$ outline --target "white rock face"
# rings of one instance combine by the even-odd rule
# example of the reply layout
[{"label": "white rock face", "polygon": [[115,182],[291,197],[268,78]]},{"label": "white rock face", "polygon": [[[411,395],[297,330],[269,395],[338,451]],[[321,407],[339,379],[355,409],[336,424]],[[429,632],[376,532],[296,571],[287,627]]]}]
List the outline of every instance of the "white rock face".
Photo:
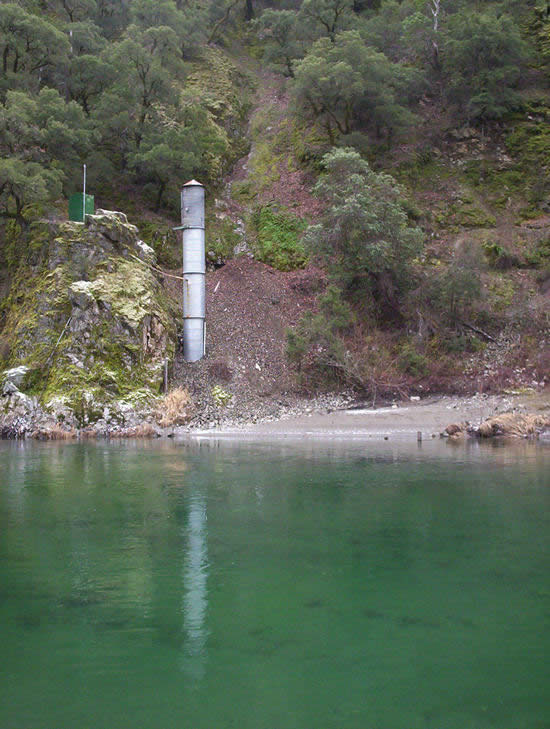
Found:
[{"label": "white rock face", "polygon": [[125,224],[129,223],[128,222],[127,217],[125,213],[118,211],[114,211],[103,209],[98,208],[94,215],[90,216],[92,219],[96,217],[107,217],[114,218],[120,221]]},{"label": "white rock face", "polygon": [[9,380],[6,380],[3,385],[2,390],[2,394],[6,396],[6,395],[10,395],[16,393],[20,392],[19,391],[17,387],[14,383]]},{"label": "white rock face", "polygon": [[154,250],[142,240],[139,240],[135,242],[142,254],[143,259],[148,263],[153,264],[156,262],[156,255]]},{"label": "white rock face", "polygon": [[26,366],[23,365],[18,367],[3,371],[0,376],[0,381],[5,385],[9,382],[17,388],[21,385],[25,377],[29,370],[30,369]]}]

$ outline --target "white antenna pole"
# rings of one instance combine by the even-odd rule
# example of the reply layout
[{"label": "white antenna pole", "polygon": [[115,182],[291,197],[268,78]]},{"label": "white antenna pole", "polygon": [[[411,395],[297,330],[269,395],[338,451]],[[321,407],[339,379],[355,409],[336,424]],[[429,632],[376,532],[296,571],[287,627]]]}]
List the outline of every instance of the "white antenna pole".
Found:
[{"label": "white antenna pole", "polygon": [[86,196],[86,164],[84,164],[83,167],[83,201],[82,218],[83,222],[85,222],[85,218]]}]

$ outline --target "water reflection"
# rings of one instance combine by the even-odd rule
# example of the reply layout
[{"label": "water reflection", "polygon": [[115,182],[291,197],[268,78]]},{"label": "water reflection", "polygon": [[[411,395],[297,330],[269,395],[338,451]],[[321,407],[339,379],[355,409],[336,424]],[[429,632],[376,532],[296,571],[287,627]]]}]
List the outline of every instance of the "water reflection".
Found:
[{"label": "water reflection", "polygon": [[120,729],[172,727],[261,729],[398,727],[504,729],[548,726],[550,495],[550,449],[533,444],[501,445],[431,442],[405,444],[358,442],[188,440],[155,442],[0,445],[0,622],[3,632],[0,690],[0,728],[71,729],[92,716],[94,725]]},{"label": "water reflection", "polygon": [[184,446],[189,453],[213,452],[238,458],[247,452],[257,454],[272,454],[283,461],[295,457],[306,458],[310,461],[327,461],[359,458],[369,463],[388,463],[438,461],[465,463],[487,463],[505,466],[517,464],[521,460],[532,464],[545,462],[550,452],[550,443],[541,440],[519,439],[486,439],[468,438],[456,440],[448,439],[426,439],[418,443],[415,435],[408,440],[391,438],[387,441],[372,437],[352,437],[336,433],[316,434],[282,434],[276,437],[243,431],[237,434],[230,433],[192,434],[173,442],[173,447]]},{"label": "water reflection", "polygon": [[197,681],[203,678],[205,670],[207,631],[205,623],[208,603],[207,594],[208,562],[207,539],[207,514],[205,497],[195,492],[191,499],[188,520],[184,530],[185,540],[184,566],[183,573],[184,580],[183,601],[184,633],[185,637],[182,667],[185,673]]}]

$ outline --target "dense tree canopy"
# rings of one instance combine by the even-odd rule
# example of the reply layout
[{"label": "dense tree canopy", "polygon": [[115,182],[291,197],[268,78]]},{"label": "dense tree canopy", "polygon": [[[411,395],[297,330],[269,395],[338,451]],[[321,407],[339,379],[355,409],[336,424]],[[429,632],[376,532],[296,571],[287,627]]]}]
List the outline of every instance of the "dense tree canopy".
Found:
[{"label": "dense tree canopy", "polygon": [[60,194],[63,182],[70,185],[90,147],[91,131],[81,107],[73,101],[66,103],[55,89],[43,88],[35,98],[22,91],[8,91],[4,104],[0,105],[0,147],[3,158],[0,206],[3,217],[15,217],[20,223],[23,219],[23,209],[27,204],[41,202]]},{"label": "dense tree canopy", "polygon": [[163,202],[165,190],[180,184],[187,176],[197,176],[206,182],[220,172],[220,159],[231,154],[223,125],[216,125],[210,109],[210,99],[186,98],[188,64],[206,43],[211,2],[197,0],[22,0],[0,4],[0,148],[6,159],[2,169],[1,213],[23,220],[25,205],[72,193],[77,185],[82,164],[87,161],[91,183],[112,185],[117,176],[140,186],[155,209]]},{"label": "dense tree canopy", "polygon": [[518,28],[511,17],[488,12],[474,13],[469,10],[463,10],[450,18],[442,47],[442,66],[449,100],[460,114],[470,119],[486,119],[499,118],[519,103],[515,91],[526,56],[525,48]]},{"label": "dense tree canopy", "polygon": [[[419,98],[438,99],[453,113],[457,123],[497,120],[519,104],[517,90],[527,59],[515,3],[509,0],[484,6],[468,0],[187,0],[14,0],[0,3],[0,92],[4,178],[21,179],[22,165],[35,164],[28,177],[35,182],[17,195],[3,182],[3,212],[22,211],[34,188],[39,199],[73,191],[81,164],[88,161],[91,181],[114,185],[119,178],[152,193],[145,195],[155,209],[171,197],[166,193],[190,173],[206,181],[216,180],[231,154],[235,130],[223,127],[223,110],[211,94],[191,98],[187,80],[190,67],[208,52],[208,43],[222,43],[229,32],[264,55],[264,60],[288,77],[298,124],[322,129],[327,145],[346,144],[355,137],[390,145],[415,122]],[[550,47],[547,15],[532,8],[543,52]],[[48,173],[39,186],[40,169]]]},{"label": "dense tree canopy", "polygon": [[327,38],[321,38],[314,44],[305,58],[296,64],[294,94],[297,107],[299,111],[319,121],[325,129],[330,143],[334,144],[338,135],[347,135],[359,127],[373,130],[379,138],[384,130],[389,134],[411,122],[414,118],[405,105],[409,90],[414,87],[413,72],[393,63],[384,55],[364,44],[357,31],[345,31],[337,36],[334,42]]},{"label": "dense tree canopy", "polygon": [[[500,118],[518,105],[516,89],[527,61],[526,49],[512,3],[504,3],[484,9],[467,0],[388,0],[380,3],[355,3],[350,0],[304,0],[299,11],[266,9],[258,21],[261,37],[265,39],[265,59],[290,76],[296,76],[295,92],[298,114],[313,117],[326,131],[332,144],[339,134],[348,134],[352,128],[379,133],[384,127],[390,135],[411,119],[410,113],[422,92],[443,98],[458,121],[482,122]],[[549,45],[545,39],[546,30],[541,30],[541,42],[544,47]]]}]

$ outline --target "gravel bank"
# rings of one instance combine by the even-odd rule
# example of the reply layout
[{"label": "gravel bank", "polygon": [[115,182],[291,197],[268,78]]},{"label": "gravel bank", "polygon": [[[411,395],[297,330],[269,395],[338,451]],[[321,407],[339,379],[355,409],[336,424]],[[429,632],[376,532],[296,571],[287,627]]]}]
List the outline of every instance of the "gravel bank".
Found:
[{"label": "gravel bank", "polygon": [[327,406],[319,408],[319,403],[309,401],[307,407],[299,412],[299,403],[276,419],[267,419],[260,422],[243,425],[224,423],[217,427],[185,429],[186,431],[202,435],[211,434],[217,437],[240,435],[249,437],[330,438],[358,438],[404,440],[416,439],[419,431],[424,439],[438,437],[449,424],[467,421],[473,425],[478,425],[491,416],[510,411],[522,413],[550,411],[550,388],[543,392],[492,396],[478,394],[470,397],[443,396],[390,404],[384,407],[372,408],[359,404],[353,406],[349,403],[333,409]]}]

